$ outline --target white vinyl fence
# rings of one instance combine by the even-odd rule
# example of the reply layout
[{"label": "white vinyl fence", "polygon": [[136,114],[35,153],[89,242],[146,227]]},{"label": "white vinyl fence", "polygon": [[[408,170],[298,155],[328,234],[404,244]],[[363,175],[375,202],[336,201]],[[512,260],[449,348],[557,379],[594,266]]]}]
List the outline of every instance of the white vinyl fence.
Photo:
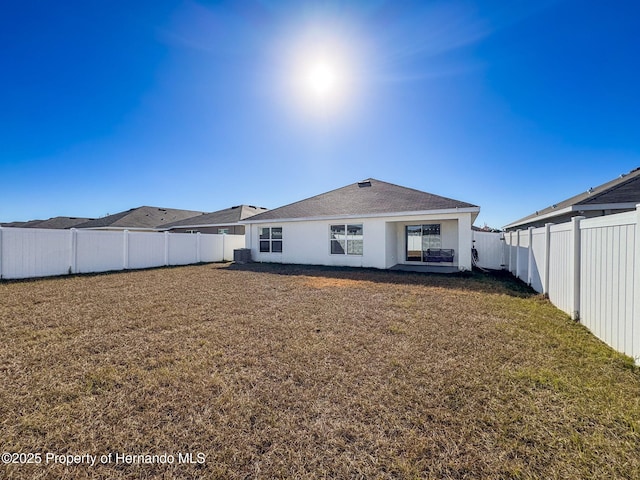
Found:
[{"label": "white vinyl fence", "polygon": [[83,230],[62,230],[0,227],[0,279],[14,279],[53,276],[65,274],[99,272],[128,269],[135,269],[174,265],[183,265],[203,262],[228,261],[233,259],[233,250],[245,247],[245,235],[190,234],[146,232]]},{"label": "white vinyl fence", "polygon": [[505,266],[505,248],[503,234],[498,232],[492,232],[472,231],[473,245],[478,253],[478,259],[477,266],[487,269],[496,270],[502,270]]},{"label": "white vinyl fence", "polygon": [[547,294],[553,304],[585,325],[599,338],[615,349],[632,357],[640,364],[640,204],[635,211],[588,219],[577,217],[567,223],[505,233],[509,271],[532,286],[538,292]]}]

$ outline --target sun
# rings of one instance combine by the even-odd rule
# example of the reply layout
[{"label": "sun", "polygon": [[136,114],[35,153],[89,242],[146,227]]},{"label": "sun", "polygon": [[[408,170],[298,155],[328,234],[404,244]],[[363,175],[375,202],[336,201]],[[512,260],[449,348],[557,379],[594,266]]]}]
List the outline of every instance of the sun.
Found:
[{"label": "sun", "polygon": [[361,93],[363,73],[363,55],[357,39],[352,36],[340,33],[338,28],[321,28],[316,26],[305,28],[303,32],[298,31],[283,38],[276,54],[279,62],[283,98],[300,113],[308,118],[336,119],[348,117],[354,111],[358,98]]},{"label": "sun", "polygon": [[349,70],[344,62],[336,55],[311,55],[301,58],[297,71],[298,96],[303,105],[309,110],[319,113],[326,113],[335,111],[343,107],[349,96]]},{"label": "sun", "polygon": [[339,73],[336,65],[324,59],[318,59],[311,62],[306,66],[303,80],[309,95],[319,99],[329,99],[332,95],[336,95],[339,85]]}]

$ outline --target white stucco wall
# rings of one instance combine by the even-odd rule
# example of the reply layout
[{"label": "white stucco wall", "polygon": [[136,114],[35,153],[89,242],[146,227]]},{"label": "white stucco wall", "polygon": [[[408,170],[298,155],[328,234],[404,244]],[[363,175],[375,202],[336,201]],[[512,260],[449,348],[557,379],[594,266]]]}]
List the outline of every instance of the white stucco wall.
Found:
[{"label": "white stucco wall", "polygon": [[[390,217],[306,220],[252,224],[248,225],[246,238],[247,248],[251,248],[253,261],[265,262],[338,266],[367,267],[385,269],[400,263],[406,263],[406,248],[405,229],[406,225],[437,223],[441,225],[442,248],[451,248],[455,249],[454,265],[471,270],[471,213],[453,213],[437,215],[413,215]],[[330,226],[339,224],[363,224],[363,255],[336,255],[330,253]],[[282,239],[283,245],[283,253],[263,253],[259,251],[259,232],[261,227],[282,227],[283,231]]]}]

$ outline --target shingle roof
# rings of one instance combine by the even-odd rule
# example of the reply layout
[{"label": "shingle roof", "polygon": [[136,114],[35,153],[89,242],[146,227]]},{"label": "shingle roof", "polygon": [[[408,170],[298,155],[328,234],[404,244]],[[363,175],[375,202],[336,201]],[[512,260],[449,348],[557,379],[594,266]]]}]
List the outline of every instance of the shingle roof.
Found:
[{"label": "shingle roof", "polygon": [[76,226],[76,228],[98,228],[102,227],[131,228],[155,228],[160,225],[192,217],[204,213],[197,211],[161,208],[148,206],[144,206],[132,209],[83,223]]},{"label": "shingle roof", "polygon": [[374,179],[370,179],[356,183],[262,213],[251,217],[247,222],[277,219],[287,219],[378,214],[438,210],[461,208],[480,208],[472,204],[389,183]]},{"label": "shingle roof", "polygon": [[54,217],[47,220],[33,220],[25,222],[19,222],[3,223],[2,226],[6,227],[33,228],[54,229],[66,229],[74,227],[79,224],[84,223],[94,219],[87,218],[69,217],[57,216],[59,217]]},{"label": "shingle roof", "polygon": [[265,208],[246,205],[239,205],[214,212],[203,214],[158,226],[158,228],[167,228],[183,226],[223,225],[227,225],[234,224],[241,220],[251,217],[266,210]]},{"label": "shingle roof", "polygon": [[507,226],[515,226],[536,221],[540,217],[571,207],[581,205],[595,205],[629,203],[635,204],[640,203],[640,166],[627,174],[624,174],[617,178],[551,206],[547,207],[512,223]]}]

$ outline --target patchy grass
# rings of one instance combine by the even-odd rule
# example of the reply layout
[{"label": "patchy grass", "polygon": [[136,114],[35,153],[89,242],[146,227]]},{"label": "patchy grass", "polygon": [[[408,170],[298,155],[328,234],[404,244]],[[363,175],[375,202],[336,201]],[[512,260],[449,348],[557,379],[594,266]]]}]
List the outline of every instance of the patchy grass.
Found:
[{"label": "patchy grass", "polygon": [[[70,454],[175,454],[175,464],[68,466],[58,465],[0,465],[0,477],[7,478],[439,478],[640,478],[640,376],[630,359],[614,352],[543,299],[513,281],[478,274],[458,277],[312,267],[202,265],[187,267],[0,284],[0,451]],[[177,464],[177,453],[205,453],[205,463]]]}]

